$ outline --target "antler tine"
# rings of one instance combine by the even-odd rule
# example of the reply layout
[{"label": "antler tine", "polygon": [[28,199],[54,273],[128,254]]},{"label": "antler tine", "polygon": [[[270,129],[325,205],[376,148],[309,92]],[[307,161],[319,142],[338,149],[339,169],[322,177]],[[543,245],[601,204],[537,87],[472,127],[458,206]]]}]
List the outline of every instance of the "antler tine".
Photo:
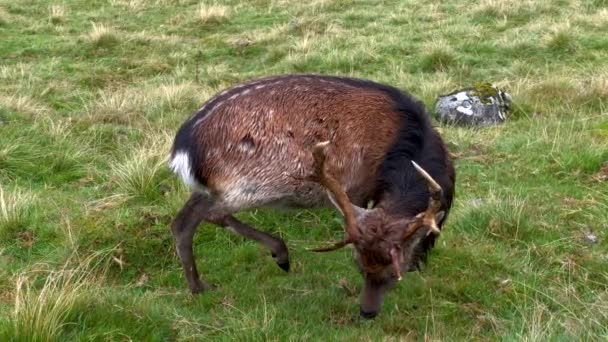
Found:
[{"label": "antler tine", "polygon": [[308,249],[309,251],[320,252],[327,252],[336,250],[341,248],[353,242],[355,242],[348,238],[338,242],[331,246]]},{"label": "antler tine", "polygon": [[319,252],[332,251],[343,247],[355,241],[359,238],[359,233],[355,216],[352,205],[346,193],[338,181],[329,174],[325,169],[326,153],[326,148],[329,144],[329,140],[315,145],[313,149],[313,155],[315,162],[315,177],[328,191],[329,197],[342,213],[346,221],[345,230],[347,237],[343,240],[334,244],[333,246],[314,249],[312,250]]},{"label": "antler tine", "polygon": [[414,161],[413,160],[411,161],[413,165],[422,177],[428,182],[429,190],[433,193],[438,193],[440,194],[442,190],[440,185],[421,167]]},{"label": "antler tine", "polygon": [[426,210],[417,215],[414,219],[408,226],[404,234],[403,239],[407,239],[416,232],[419,228],[426,227],[430,228],[428,234],[432,233],[436,235],[441,234],[436,222],[436,216],[441,206],[441,201],[442,187],[422,168],[416,162],[412,161],[413,165],[419,173],[427,182],[430,194],[429,203]]}]

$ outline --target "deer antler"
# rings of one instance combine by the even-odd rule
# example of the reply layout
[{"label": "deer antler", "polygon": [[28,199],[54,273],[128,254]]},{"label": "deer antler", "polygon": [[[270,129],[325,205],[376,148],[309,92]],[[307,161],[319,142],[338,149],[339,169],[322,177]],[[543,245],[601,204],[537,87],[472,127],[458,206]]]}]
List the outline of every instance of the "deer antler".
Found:
[{"label": "deer antler", "polygon": [[407,239],[417,231],[420,227],[429,227],[430,229],[427,235],[431,233],[439,236],[440,232],[436,222],[436,216],[441,206],[441,201],[442,187],[422,168],[416,162],[412,161],[413,165],[419,173],[427,182],[430,194],[428,208],[423,212],[418,214],[408,226],[404,234],[403,239]]},{"label": "deer antler", "polygon": [[336,243],[332,246],[313,249],[311,250],[318,252],[323,252],[336,250],[345,246],[358,240],[359,236],[359,232],[357,227],[357,223],[353,207],[346,193],[338,181],[329,174],[325,168],[326,154],[326,148],[329,144],[329,141],[316,144],[313,149],[313,155],[315,162],[315,169],[313,178],[321,183],[327,190],[330,199],[334,204],[343,214],[346,223],[344,228],[347,235],[345,239]]}]

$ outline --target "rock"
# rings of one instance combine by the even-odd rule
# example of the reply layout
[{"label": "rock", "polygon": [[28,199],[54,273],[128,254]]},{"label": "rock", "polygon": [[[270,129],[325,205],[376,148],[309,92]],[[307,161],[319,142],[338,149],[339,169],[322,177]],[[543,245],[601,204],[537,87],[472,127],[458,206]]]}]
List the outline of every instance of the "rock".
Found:
[{"label": "rock", "polygon": [[511,106],[511,96],[507,93],[493,85],[489,83],[477,83],[474,87],[467,88],[439,97],[436,104],[436,112],[439,120],[443,122],[461,125],[485,126],[499,124],[506,120],[506,115]]}]

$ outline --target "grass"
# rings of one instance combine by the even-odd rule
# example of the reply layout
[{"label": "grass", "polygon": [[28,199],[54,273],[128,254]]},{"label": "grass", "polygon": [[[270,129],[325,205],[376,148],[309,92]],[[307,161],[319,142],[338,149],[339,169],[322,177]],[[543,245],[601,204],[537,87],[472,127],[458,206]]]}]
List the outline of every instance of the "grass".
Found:
[{"label": "grass", "polygon": [[[0,0],[0,211],[0,340],[347,340],[607,340],[608,334],[608,137],[608,7],[605,1],[368,1],[348,0],[276,1],[118,0],[87,2],[34,0],[25,2]],[[387,297],[380,316],[370,323],[356,319],[360,280],[347,249],[322,256],[305,250],[341,235],[340,221],[335,211],[321,210],[283,213],[263,209],[239,214],[240,219],[284,237],[291,251],[292,272],[284,274],[262,247],[213,226],[201,226],[195,240],[200,272],[219,288],[195,298],[188,293],[168,225],[187,197],[186,189],[164,166],[169,146],[178,126],[207,99],[222,88],[252,77],[290,72],[309,72],[365,77],[397,86],[421,98],[432,112],[436,96],[483,81],[492,82],[512,93],[515,110],[503,126],[479,129],[438,125],[457,165],[457,197],[448,224],[422,273],[409,274]],[[101,259],[105,267],[78,267],[97,263]]]},{"label": "grass", "polygon": [[[104,268],[99,266],[103,264],[103,253],[96,253],[84,258],[78,258],[76,262],[69,260],[57,270],[44,270],[45,265],[34,265],[34,270],[22,273],[17,276],[15,281],[14,310],[9,320],[0,325],[0,334],[4,335],[4,340],[27,341],[41,341],[58,340],[70,318],[75,313],[77,305],[82,305],[85,298],[92,296],[102,280]],[[39,287],[34,283],[41,278],[43,279]]]},{"label": "grass", "polygon": [[66,9],[64,6],[60,5],[53,5],[49,6],[49,19],[51,23],[56,24],[60,24],[64,22],[65,21],[66,13]]},{"label": "grass", "polygon": [[19,190],[15,190],[11,192],[6,191],[0,186],[0,236],[6,239],[14,235],[14,233],[26,227],[30,218],[32,215],[32,207],[33,197],[30,193]]},{"label": "grass", "polygon": [[119,35],[113,27],[101,24],[92,23],[92,28],[87,37],[89,41],[97,47],[111,47],[119,43],[120,39]]},{"label": "grass", "polygon": [[227,20],[230,14],[230,9],[228,6],[220,5],[209,5],[201,2],[198,12],[199,19],[201,23],[205,24],[209,24],[220,23]]}]

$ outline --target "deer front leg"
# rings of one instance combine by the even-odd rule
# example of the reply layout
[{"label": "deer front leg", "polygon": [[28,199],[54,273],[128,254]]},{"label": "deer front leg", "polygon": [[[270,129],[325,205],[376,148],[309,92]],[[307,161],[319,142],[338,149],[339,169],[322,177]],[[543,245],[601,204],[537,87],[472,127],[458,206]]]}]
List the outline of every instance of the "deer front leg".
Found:
[{"label": "deer front leg", "polygon": [[196,266],[192,247],[193,237],[199,225],[205,218],[207,211],[212,204],[211,200],[199,193],[193,193],[189,199],[178,213],[171,225],[171,229],[175,240],[177,252],[180,258],[189,287],[192,293],[196,294],[212,288],[211,285],[200,279]]}]

